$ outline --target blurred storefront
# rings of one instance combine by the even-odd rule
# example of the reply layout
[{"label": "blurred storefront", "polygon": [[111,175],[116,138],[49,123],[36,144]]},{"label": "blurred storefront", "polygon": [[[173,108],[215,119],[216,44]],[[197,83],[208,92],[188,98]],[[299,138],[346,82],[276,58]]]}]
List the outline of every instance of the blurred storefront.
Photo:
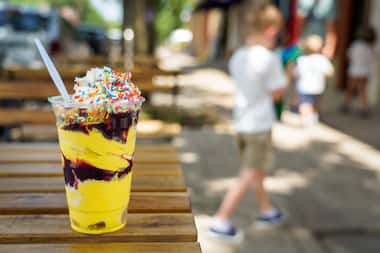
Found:
[{"label": "blurred storefront", "polygon": [[372,77],[374,77],[370,80],[369,91],[369,102],[374,105],[374,104],[379,105],[380,103],[380,51],[379,53],[380,46],[380,42],[379,38],[380,34],[380,1],[378,1],[372,0],[372,4],[368,8],[368,12],[370,12],[370,16],[369,20],[370,24],[372,24],[375,29],[377,34],[377,39],[378,37],[376,44],[377,53],[375,56],[376,62],[373,67],[373,73]]},{"label": "blurred storefront", "polygon": [[[299,21],[297,13],[297,5],[299,0],[283,0],[279,1],[261,0],[206,0],[199,3],[193,14],[190,26],[194,34],[193,45],[193,49],[196,55],[200,60],[207,61],[211,61],[223,59],[227,60],[233,51],[242,45],[243,18],[246,10],[255,5],[258,5],[264,2],[271,2],[277,5],[282,12],[286,22],[286,30],[282,39],[282,46],[292,45],[290,44],[297,42],[300,34]],[[335,85],[339,90],[344,90],[346,86],[347,76],[346,72],[348,64],[347,59],[347,49],[354,38],[354,35],[359,27],[365,25],[373,25],[379,36],[380,32],[380,1],[370,0],[359,1],[347,0],[331,0],[335,2],[335,27],[337,39],[337,46],[335,52],[334,62],[337,70],[336,74]],[[380,104],[380,67],[377,56],[374,66],[372,78],[369,87],[369,98],[371,104]],[[378,39],[377,44],[379,49],[380,42]],[[310,0],[311,3],[315,1]]]},{"label": "blurred storefront", "polygon": [[347,49],[354,38],[355,34],[360,27],[369,25],[373,27],[377,34],[377,39],[375,47],[377,53],[374,56],[374,62],[368,88],[369,103],[373,105],[380,105],[380,65],[379,54],[380,43],[379,39],[380,31],[380,1],[370,0],[357,1],[349,0],[339,0],[338,3],[337,29],[338,41],[336,56],[338,70],[337,75],[337,80],[336,84],[338,88],[343,89],[346,87],[347,76],[346,71],[348,66],[347,55]]}]

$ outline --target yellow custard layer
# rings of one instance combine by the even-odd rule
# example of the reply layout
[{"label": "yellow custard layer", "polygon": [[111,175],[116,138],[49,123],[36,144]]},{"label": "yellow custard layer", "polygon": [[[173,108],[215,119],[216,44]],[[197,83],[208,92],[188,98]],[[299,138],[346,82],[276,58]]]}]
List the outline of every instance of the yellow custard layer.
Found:
[{"label": "yellow custard layer", "polygon": [[103,136],[102,132],[95,128],[90,129],[88,134],[81,131],[77,131],[58,129],[59,143],[61,151],[67,159],[75,163],[75,161],[81,160],[94,167],[107,170],[115,171],[129,166],[129,162],[124,158],[127,156],[131,157],[134,153],[135,147],[136,132],[135,127],[131,126],[129,129],[126,143],[122,143],[115,140],[108,139]]},{"label": "yellow custard layer", "polygon": [[71,207],[81,211],[100,212],[108,210],[112,210],[120,208],[126,205],[129,199],[130,189],[131,185],[132,171],[122,178],[108,181],[87,180],[79,183],[77,189],[72,187],[66,186],[66,194],[69,205]]},{"label": "yellow custard layer", "polygon": [[[111,232],[122,228],[126,222],[126,212],[130,196],[132,175],[132,171],[120,178],[114,177],[111,181],[95,180],[86,180],[82,182],[79,181],[76,187],[66,186],[66,194],[72,228],[79,232],[91,234],[98,234]],[[127,142],[123,143],[106,138],[98,129],[92,128],[87,134],[81,131],[77,131],[58,129],[59,143],[62,152],[66,159],[74,163],[80,160],[96,168],[113,171],[127,168],[130,165],[126,157],[130,160],[134,152],[135,146],[136,131],[134,126],[129,128]]]},{"label": "yellow custard layer", "polygon": [[130,197],[132,173],[131,172],[120,180],[106,181],[102,181],[88,180],[78,185],[78,189],[66,186],[66,194],[69,210],[71,225],[72,228],[78,232],[90,234],[99,234],[112,232],[121,228],[126,224],[126,219],[127,209]]}]

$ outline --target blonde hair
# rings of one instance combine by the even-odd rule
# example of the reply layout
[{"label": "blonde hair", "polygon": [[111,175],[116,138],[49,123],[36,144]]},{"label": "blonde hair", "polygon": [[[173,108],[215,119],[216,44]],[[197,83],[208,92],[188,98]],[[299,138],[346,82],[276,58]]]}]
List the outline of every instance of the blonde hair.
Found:
[{"label": "blonde hair", "polygon": [[305,53],[308,54],[317,53],[321,52],[321,51],[323,47],[323,39],[318,35],[310,35],[306,37],[303,44]]},{"label": "blonde hair", "polygon": [[251,8],[249,12],[245,15],[245,19],[246,27],[247,34],[261,33],[266,29],[273,26],[279,29],[281,29],[283,25],[283,17],[281,13],[277,7],[272,4],[264,4],[255,8]]}]

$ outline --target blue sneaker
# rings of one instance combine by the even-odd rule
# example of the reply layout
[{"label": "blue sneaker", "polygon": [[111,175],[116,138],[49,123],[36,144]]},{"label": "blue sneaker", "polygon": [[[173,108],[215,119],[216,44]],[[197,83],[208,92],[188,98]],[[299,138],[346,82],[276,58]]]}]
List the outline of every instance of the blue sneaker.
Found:
[{"label": "blue sneaker", "polygon": [[244,238],[244,237],[243,233],[232,226],[228,227],[230,228],[226,230],[219,230],[211,226],[208,231],[209,235],[213,238],[219,239],[225,241],[229,243],[238,244],[242,243]]},{"label": "blue sneaker", "polygon": [[274,209],[272,214],[270,215],[264,215],[260,214],[256,219],[255,226],[255,228],[260,229],[266,229],[275,227],[280,225],[283,224],[287,217],[287,215],[281,211],[277,209]]}]

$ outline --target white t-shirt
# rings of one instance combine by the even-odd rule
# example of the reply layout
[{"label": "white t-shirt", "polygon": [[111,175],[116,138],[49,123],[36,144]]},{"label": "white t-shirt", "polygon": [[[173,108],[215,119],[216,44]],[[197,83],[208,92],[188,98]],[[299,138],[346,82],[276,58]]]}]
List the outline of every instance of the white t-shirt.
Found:
[{"label": "white t-shirt", "polygon": [[333,72],[333,66],[327,57],[321,54],[313,54],[309,55],[300,56],[297,60],[296,69],[295,68],[297,79],[296,83],[297,91],[301,94],[317,95],[322,94],[325,89],[326,83],[326,77]]},{"label": "white t-shirt", "polygon": [[373,62],[374,55],[374,51],[369,44],[363,41],[359,41],[357,40],[352,43],[347,52],[347,55],[350,61],[348,72],[349,76],[354,77],[367,77],[370,73],[371,69],[371,65]]},{"label": "white t-shirt", "polygon": [[229,63],[229,69],[233,79],[235,80],[237,88],[235,98],[236,105],[234,112],[234,121],[237,132],[246,133],[256,133],[270,130],[275,121],[275,115],[271,92],[276,89],[283,88],[286,84],[285,77],[279,57],[273,52],[262,46],[242,47],[233,55]]}]

